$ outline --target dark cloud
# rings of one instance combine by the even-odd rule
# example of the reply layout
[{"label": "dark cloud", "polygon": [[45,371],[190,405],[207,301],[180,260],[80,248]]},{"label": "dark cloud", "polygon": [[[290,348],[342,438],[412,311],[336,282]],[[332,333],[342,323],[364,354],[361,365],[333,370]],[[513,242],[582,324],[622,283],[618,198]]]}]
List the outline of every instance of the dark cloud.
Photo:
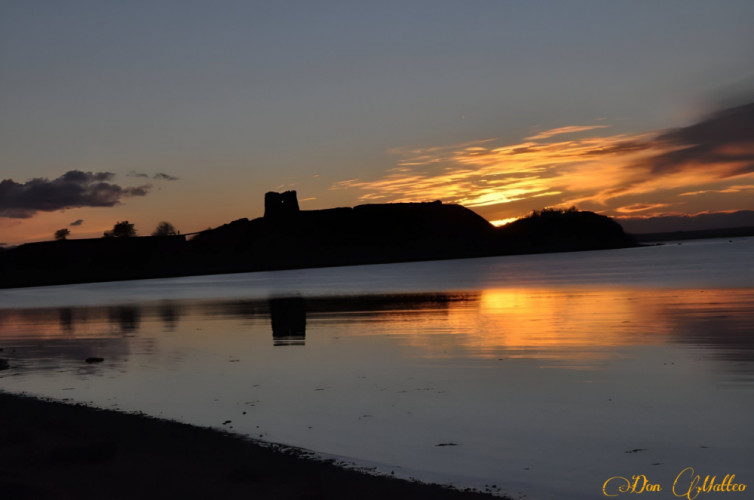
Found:
[{"label": "dark cloud", "polygon": [[152,187],[149,185],[134,187],[123,187],[109,182],[115,175],[108,172],[87,172],[72,170],[55,179],[35,178],[23,184],[7,179],[0,181],[0,217],[19,218],[28,218],[40,211],[53,211],[81,207],[109,207],[118,204],[123,197],[146,195]]},{"label": "dark cloud", "polygon": [[656,156],[650,160],[652,173],[663,174],[681,171],[692,165],[699,166],[719,163],[738,164],[729,171],[729,176],[754,172],[754,102],[721,111],[691,126],[670,130],[658,136],[655,141],[658,146],[672,147],[671,151]]},{"label": "dark cloud", "polygon": [[151,184],[148,184],[136,187],[132,187],[122,188],[122,192],[123,196],[144,196],[148,194],[149,190],[151,190],[152,186]]},{"label": "dark cloud", "polygon": [[79,219],[75,221],[74,221],[69,224],[69,226],[79,226],[83,224],[84,220],[83,219]]},{"label": "dark cloud", "polygon": [[88,183],[96,181],[101,182],[112,180],[114,178],[114,174],[109,172],[97,172],[99,173],[85,172],[76,170],[72,170],[62,175],[59,180],[63,182],[84,183]]},{"label": "dark cloud", "polygon": [[686,144],[723,144],[733,142],[748,142],[754,140],[754,102],[740,106],[724,110],[716,113],[699,123],[686,127],[671,130],[660,136],[660,140],[668,140],[675,143]]},{"label": "dark cloud", "polygon": [[614,155],[625,154],[642,151],[647,149],[647,144],[640,141],[630,140],[596,149],[592,149],[584,153],[584,156],[595,156]]},{"label": "dark cloud", "polygon": [[172,181],[177,180],[180,178],[164,173],[158,173],[153,176],[153,179],[160,180],[167,180]]},{"label": "dark cloud", "polygon": [[172,181],[177,180],[180,178],[164,173],[160,172],[150,176],[149,174],[141,172],[131,171],[126,175],[130,177],[145,178],[150,178],[156,180],[165,180]]}]

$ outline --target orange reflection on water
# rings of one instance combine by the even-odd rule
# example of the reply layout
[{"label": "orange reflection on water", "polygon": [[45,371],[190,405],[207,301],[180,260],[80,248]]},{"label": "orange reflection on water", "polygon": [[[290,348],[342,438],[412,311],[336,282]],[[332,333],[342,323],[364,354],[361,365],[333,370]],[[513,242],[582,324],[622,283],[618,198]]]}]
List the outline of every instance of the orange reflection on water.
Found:
[{"label": "orange reflection on water", "polygon": [[415,317],[405,342],[431,357],[455,357],[461,349],[467,356],[486,358],[534,358],[560,361],[572,367],[592,366],[594,362],[618,356],[616,347],[661,344],[679,340],[698,326],[703,319],[718,314],[722,308],[730,321],[744,325],[751,317],[748,306],[754,299],[752,290],[673,290],[620,288],[616,289],[487,289],[471,301],[450,303],[443,315],[424,314]]},{"label": "orange reflection on water", "polygon": [[[598,367],[606,361],[625,355],[627,347],[675,343],[695,347],[711,348],[726,359],[747,359],[754,356],[754,338],[750,333],[754,318],[754,289],[657,289],[591,287],[587,288],[499,288],[471,292],[297,299],[300,310],[296,319],[302,326],[300,337],[326,343],[337,337],[378,337],[412,357],[465,360],[536,359],[571,368]],[[179,333],[183,342],[189,342],[187,332],[204,331],[200,336],[209,351],[215,343],[236,342],[220,335],[228,329],[250,335],[261,332],[272,346],[276,339],[270,307],[265,301],[209,301],[79,308],[0,310],[0,344],[5,347],[23,345],[56,346],[55,339],[65,342],[121,339],[127,343],[138,337],[158,339],[164,333]],[[285,309],[279,322],[292,312]]]},{"label": "orange reflection on water", "polygon": [[98,307],[15,309],[0,310],[0,340],[25,339],[39,340],[69,338],[74,339],[105,338],[138,332],[143,308],[135,305],[124,306]]},{"label": "orange reflection on water", "polygon": [[570,348],[623,345],[637,343],[657,343],[657,333],[667,333],[667,327],[653,321],[647,322],[647,313],[652,311],[655,307],[652,301],[643,300],[634,290],[519,290],[502,289],[485,291],[482,295],[479,308],[481,317],[494,324],[488,331],[498,333],[489,339],[507,347],[528,348]]}]

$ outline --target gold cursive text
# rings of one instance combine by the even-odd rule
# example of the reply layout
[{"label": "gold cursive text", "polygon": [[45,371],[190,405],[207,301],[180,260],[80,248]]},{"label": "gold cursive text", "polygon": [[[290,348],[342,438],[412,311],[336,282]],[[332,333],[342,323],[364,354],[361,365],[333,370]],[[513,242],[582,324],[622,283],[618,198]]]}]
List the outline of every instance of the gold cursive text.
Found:
[{"label": "gold cursive text", "polygon": [[727,474],[719,483],[716,476],[712,476],[706,475],[702,481],[701,475],[695,474],[693,467],[688,467],[680,472],[674,481],[672,491],[675,496],[681,498],[686,498],[689,500],[693,500],[702,493],[719,492],[745,492],[747,485],[743,483],[735,483],[735,474]]},{"label": "gold cursive text", "polygon": [[603,485],[603,495],[610,497],[614,497],[620,494],[640,494],[646,492],[658,492],[663,490],[659,484],[652,484],[644,474],[632,476],[630,480],[626,477],[616,476],[609,478]]},{"label": "gold cursive text", "polygon": [[[722,480],[718,480],[718,475],[707,475],[702,478],[692,467],[686,467],[676,477],[672,486],[672,492],[675,497],[690,500],[695,500],[700,494],[709,493],[732,493],[745,492],[747,488],[746,483],[735,483],[735,474],[726,474]],[[604,495],[608,497],[614,497],[624,494],[633,494],[654,493],[663,491],[662,485],[652,482],[643,474],[638,474],[630,477],[614,476],[604,481],[602,490]]]}]

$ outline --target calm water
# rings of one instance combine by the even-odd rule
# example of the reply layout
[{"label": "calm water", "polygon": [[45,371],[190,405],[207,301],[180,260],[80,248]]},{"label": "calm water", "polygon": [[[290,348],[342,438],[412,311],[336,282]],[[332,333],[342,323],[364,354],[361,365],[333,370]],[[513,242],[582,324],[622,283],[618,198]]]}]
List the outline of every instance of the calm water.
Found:
[{"label": "calm water", "polygon": [[[0,388],[145,413],[228,429],[264,440],[295,445],[396,475],[483,488],[526,498],[603,498],[602,486],[610,477],[643,474],[664,491],[644,494],[653,498],[676,498],[671,490],[675,478],[687,466],[703,477],[736,474],[736,482],[750,484],[745,493],[723,493],[717,497],[751,498],[754,486],[754,294],[754,238],[689,242],[639,249],[185,278],[0,291],[0,356],[9,360],[11,368],[0,372]],[[691,478],[683,476],[676,490],[685,493]],[[83,362],[91,355],[106,359],[97,365]]]}]

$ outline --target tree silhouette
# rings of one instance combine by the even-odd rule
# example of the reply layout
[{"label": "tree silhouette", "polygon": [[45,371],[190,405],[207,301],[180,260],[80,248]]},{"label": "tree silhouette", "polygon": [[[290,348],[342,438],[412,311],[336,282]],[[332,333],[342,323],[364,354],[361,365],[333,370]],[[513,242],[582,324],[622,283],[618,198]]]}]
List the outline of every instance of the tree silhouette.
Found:
[{"label": "tree silhouette", "polygon": [[136,236],[136,232],[134,228],[134,224],[132,224],[127,221],[119,221],[114,225],[113,229],[104,232],[104,237],[110,238],[111,237],[119,238],[132,237]]},{"label": "tree silhouette", "polygon": [[57,230],[54,234],[54,239],[59,241],[64,240],[70,235],[70,233],[69,229],[65,228]]},{"label": "tree silhouette", "polygon": [[158,224],[156,228],[152,234],[152,236],[172,236],[180,234],[172,224],[168,222],[163,221]]}]

